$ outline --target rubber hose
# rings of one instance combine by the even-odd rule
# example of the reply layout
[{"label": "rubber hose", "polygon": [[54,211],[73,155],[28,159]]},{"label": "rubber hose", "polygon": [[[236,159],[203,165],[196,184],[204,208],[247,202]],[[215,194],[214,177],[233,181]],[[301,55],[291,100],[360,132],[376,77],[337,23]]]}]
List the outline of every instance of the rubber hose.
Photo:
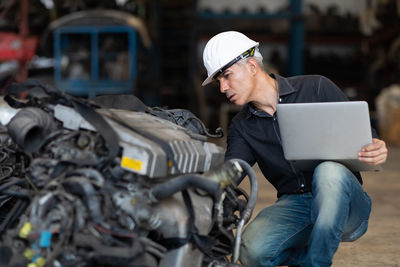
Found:
[{"label": "rubber hose", "polygon": [[66,191],[82,198],[91,216],[96,223],[100,223],[104,220],[102,219],[101,204],[101,200],[97,193],[95,189],[88,179],[81,177],[70,177],[63,181],[62,184]]},{"label": "rubber hose", "polygon": [[241,159],[232,159],[228,161],[237,161],[247,174],[250,180],[250,186],[251,192],[249,197],[248,202],[243,212],[242,217],[245,221],[245,223],[247,223],[251,216],[253,211],[256,204],[257,197],[258,191],[258,184],[257,177],[252,167],[245,161]]},{"label": "rubber hose", "polygon": [[199,175],[183,175],[185,176],[180,176],[158,185],[152,188],[150,194],[158,200],[161,200],[178,192],[182,190],[186,189],[190,187],[195,187],[203,190],[212,195],[218,193],[220,189],[219,183],[210,180]]},{"label": "rubber hose", "polygon": [[[235,242],[233,250],[232,261],[234,263],[238,262],[239,255],[239,251],[241,240],[242,229],[244,225],[248,222],[251,217],[253,211],[256,203],[258,191],[258,184],[257,177],[253,169],[246,161],[239,159],[232,159],[228,161],[235,161],[239,163],[241,167],[245,170],[250,180],[250,184],[251,192],[246,206],[242,214],[242,217],[239,223],[237,228]],[[242,180],[239,180],[239,184],[240,182]]]},{"label": "rubber hose", "polygon": [[43,143],[44,139],[48,133],[52,131],[55,127],[54,121],[50,115],[38,108],[26,108],[19,111],[10,121],[7,125],[8,132],[13,141],[18,145],[25,151],[30,153],[35,152],[39,150]]}]

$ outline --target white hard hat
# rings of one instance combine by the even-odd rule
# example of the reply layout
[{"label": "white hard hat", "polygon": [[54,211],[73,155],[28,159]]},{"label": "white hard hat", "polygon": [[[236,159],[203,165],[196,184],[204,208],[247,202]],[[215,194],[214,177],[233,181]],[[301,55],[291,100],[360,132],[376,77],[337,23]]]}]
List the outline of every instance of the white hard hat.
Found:
[{"label": "white hard hat", "polygon": [[206,85],[213,81],[217,76],[223,72],[228,68],[241,59],[254,55],[254,49],[260,44],[252,40],[245,35],[239,32],[233,31],[226,31],[218,34],[211,38],[207,43],[203,52],[203,61],[208,73],[208,77],[203,81],[202,86]]}]

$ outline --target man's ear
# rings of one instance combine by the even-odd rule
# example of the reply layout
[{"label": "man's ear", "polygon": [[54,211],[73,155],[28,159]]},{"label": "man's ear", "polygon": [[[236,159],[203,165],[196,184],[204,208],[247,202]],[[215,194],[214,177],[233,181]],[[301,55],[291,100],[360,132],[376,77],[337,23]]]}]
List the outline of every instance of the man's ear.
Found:
[{"label": "man's ear", "polygon": [[253,58],[249,58],[248,62],[247,60],[248,67],[250,71],[252,74],[256,74],[259,70],[259,67],[257,61]]}]

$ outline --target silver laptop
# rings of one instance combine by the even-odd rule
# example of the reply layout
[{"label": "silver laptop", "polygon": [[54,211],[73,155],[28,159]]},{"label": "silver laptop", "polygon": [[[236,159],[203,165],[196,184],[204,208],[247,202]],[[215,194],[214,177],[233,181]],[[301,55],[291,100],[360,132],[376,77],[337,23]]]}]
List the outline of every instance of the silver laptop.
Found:
[{"label": "silver laptop", "polygon": [[372,135],[369,115],[368,104],[364,101],[349,101],[347,102],[333,102],[278,104],[277,109],[278,122],[280,130],[284,155],[286,159],[292,161],[296,167],[305,170],[310,170],[316,166],[320,161],[329,160],[336,161],[342,163],[353,171],[364,171],[381,170],[381,166],[373,166],[363,163],[358,160],[358,153],[363,146],[372,143]]}]

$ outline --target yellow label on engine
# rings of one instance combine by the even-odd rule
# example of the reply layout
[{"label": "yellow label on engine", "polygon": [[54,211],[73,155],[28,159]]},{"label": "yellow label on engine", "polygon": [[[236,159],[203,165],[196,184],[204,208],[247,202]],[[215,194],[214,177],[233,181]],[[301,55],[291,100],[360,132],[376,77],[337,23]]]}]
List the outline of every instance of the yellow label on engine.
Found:
[{"label": "yellow label on engine", "polygon": [[24,252],[24,255],[26,259],[31,260],[34,258],[35,254],[35,252],[31,249],[27,248]]},{"label": "yellow label on engine", "polygon": [[21,228],[19,233],[19,237],[26,239],[29,235],[32,229],[32,224],[29,222],[25,222],[25,223],[22,228]]},{"label": "yellow label on engine", "polygon": [[134,159],[124,156],[123,155],[121,162],[121,166],[123,167],[137,171],[141,171],[143,163],[144,162]]},{"label": "yellow label on engine", "polygon": [[43,257],[39,257],[35,262],[38,267],[43,267],[45,265],[46,261]]}]

